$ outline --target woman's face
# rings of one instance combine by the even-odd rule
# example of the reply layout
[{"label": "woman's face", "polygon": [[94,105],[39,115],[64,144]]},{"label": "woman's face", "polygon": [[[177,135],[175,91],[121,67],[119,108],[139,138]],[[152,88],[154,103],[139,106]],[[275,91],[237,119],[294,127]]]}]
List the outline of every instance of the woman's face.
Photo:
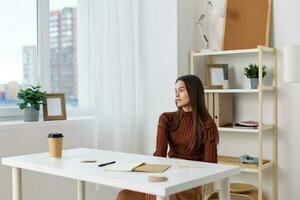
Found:
[{"label": "woman's face", "polygon": [[188,93],[184,82],[180,80],[176,82],[175,87],[175,98],[177,107],[179,108],[181,107],[185,112],[190,111],[191,111],[190,101]]}]

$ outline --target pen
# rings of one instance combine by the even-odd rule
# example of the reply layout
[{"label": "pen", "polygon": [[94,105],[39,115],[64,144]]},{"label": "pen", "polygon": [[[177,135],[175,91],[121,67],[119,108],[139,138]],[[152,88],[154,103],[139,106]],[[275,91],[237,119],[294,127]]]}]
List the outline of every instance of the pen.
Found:
[{"label": "pen", "polygon": [[116,161],[111,161],[113,162],[102,163],[104,164],[99,164],[98,167],[102,167],[108,165],[116,163]]}]

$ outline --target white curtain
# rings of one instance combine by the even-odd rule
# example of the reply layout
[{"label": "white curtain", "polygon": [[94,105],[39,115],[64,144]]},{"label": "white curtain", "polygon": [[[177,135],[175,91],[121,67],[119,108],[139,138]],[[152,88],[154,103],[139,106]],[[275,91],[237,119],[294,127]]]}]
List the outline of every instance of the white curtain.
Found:
[{"label": "white curtain", "polygon": [[139,0],[90,0],[90,21],[90,46],[91,44],[90,54],[91,64],[94,68],[93,74],[95,81],[95,85],[92,93],[95,93],[95,109],[97,137],[97,148],[127,152],[140,152],[141,135],[140,124],[141,80],[141,72],[139,60]]}]

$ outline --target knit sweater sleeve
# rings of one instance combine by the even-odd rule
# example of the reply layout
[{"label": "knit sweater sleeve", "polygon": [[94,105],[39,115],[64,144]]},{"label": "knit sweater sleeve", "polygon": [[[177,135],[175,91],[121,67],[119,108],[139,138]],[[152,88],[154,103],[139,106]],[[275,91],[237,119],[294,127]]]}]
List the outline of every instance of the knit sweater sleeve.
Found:
[{"label": "knit sweater sleeve", "polygon": [[170,121],[168,115],[165,113],[164,113],[160,115],[158,124],[156,142],[156,149],[153,155],[156,156],[162,157],[166,157],[167,155],[168,144],[169,130],[169,123]]},{"label": "knit sweater sleeve", "polygon": [[[157,132],[156,145],[156,149],[153,155],[156,156],[162,157],[166,157],[167,155],[168,144],[169,126],[170,120],[167,114],[165,113],[164,113],[160,115],[158,125]],[[156,200],[156,196],[154,195],[149,194],[145,194],[145,199],[148,200]]]},{"label": "knit sweater sleeve", "polygon": [[218,130],[214,122],[212,121],[213,122],[208,122],[209,125],[208,126],[204,131],[205,132],[204,137],[204,162],[206,162],[217,163],[218,159],[217,152],[217,147],[219,135]]},{"label": "knit sweater sleeve", "polygon": [[145,199],[148,200],[156,200],[156,196],[154,195],[149,194],[145,194]]}]

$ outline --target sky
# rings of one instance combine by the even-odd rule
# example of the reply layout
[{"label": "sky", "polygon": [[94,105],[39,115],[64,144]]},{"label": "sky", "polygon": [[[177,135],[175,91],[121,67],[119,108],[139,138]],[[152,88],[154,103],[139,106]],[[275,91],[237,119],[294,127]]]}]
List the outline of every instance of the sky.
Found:
[{"label": "sky", "polygon": [[[37,26],[36,19],[36,15],[37,11],[36,6],[36,0],[0,0],[1,4],[0,11],[0,84],[9,82],[13,80],[22,83],[23,72],[22,47],[27,46],[36,45],[37,34],[36,27]],[[61,9],[67,6],[75,7],[78,1],[74,0],[50,0],[50,10],[56,10]]]}]

